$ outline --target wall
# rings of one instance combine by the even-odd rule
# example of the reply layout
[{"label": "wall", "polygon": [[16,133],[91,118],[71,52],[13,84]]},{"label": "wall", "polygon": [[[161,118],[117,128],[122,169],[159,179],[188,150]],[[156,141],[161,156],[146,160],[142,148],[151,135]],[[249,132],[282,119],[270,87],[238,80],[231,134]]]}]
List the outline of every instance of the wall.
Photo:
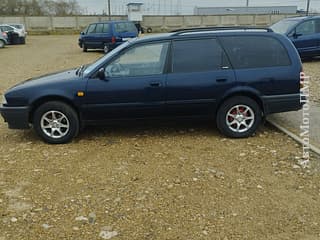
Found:
[{"label": "wall", "polygon": [[[261,15],[227,15],[205,16],[197,16],[193,15],[181,16],[144,16],[143,19],[142,26],[148,28],[152,28],[153,32],[163,32],[181,28],[213,26],[234,26],[238,25],[247,26],[267,26],[281,19],[293,15],[275,15],[263,14]],[[81,16],[59,17],[42,16],[44,17],[0,17],[0,23],[24,23],[29,31],[36,32],[67,31],[69,30],[74,31],[80,31],[86,27],[89,24],[93,22],[108,21],[108,17],[104,16]],[[127,16],[112,16],[113,20],[127,19]]]}]

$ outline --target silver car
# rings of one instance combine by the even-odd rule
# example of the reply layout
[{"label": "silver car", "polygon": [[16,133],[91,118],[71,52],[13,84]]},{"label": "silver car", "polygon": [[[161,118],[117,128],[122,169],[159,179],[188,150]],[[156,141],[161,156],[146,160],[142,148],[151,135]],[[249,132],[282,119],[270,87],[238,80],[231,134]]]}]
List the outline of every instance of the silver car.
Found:
[{"label": "silver car", "polygon": [[8,42],[8,37],[6,33],[1,31],[0,29],[0,48],[4,48],[5,46]]}]

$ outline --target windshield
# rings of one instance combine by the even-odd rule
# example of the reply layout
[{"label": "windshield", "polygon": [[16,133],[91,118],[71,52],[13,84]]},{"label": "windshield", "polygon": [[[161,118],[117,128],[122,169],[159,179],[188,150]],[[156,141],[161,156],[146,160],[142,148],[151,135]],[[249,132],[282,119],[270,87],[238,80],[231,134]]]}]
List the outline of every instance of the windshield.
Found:
[{"label": "windshield", "polygon": [[269,27],[273,30],[273,31],[277,33],[284,34],[288,33],[289,30],[300,21],[296,20],[282,20],[276,23]]},{"label": "windshield", "polygon": [[109,58],[113,57],[116,54],[123,49],[129,45],[132,40],[130,40],[126,42],[117,47],[108,53],[104,56],[99,59],[98,60],[87,67],[84,72],[84,75],[86,75],[88,74],[99,66]]}]

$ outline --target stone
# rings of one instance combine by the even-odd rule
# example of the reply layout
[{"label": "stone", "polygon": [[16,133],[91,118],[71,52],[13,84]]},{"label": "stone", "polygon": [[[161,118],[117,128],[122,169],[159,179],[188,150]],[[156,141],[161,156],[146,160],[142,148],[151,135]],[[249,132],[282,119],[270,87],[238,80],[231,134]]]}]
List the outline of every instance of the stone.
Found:
[{"label": "stone", "polygon": [[14,223],[18,221],[18,219],[14,217],[13,217],[9,220],[13,223]]},{"label": "stone", "polygon": [[108,231],[102,230],[99,235],[100,238],[105,239],[110,239],[118,235],[118,232],[116,231]]},{"label": "stone", "polygon": [[96,220],[96,214],[92,212],[89,214],[89,216],[88,220],[90,224],[94,224]]},{"label": "stone", "polygon": [[42,224],[42,227],[45,229],[49,229],[51,226],[47,224]]},{"label": "stone", "polygon": [[88,218],[83,216],[79,216],[74,219],[77,221],[88,221]]}]

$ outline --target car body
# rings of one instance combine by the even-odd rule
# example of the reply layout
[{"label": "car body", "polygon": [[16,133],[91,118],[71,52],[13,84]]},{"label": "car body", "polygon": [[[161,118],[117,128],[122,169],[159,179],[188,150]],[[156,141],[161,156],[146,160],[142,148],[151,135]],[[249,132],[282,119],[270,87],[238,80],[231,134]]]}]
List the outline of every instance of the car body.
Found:
[{"label": "car body", "polygon": [[7,45],[8,43],[8,37],[6,32],[2,32],[0,28],[0,48],[4,48],[6,44]]},{"label": "car body", "polygon": [[49,143],[65,143],[75,137],[81,128],[86,125],[105,123],[111,121],[156,118],[180,118],[207,117],[215,119],[219,130],[227,136],[237,138],[250,136],[255,132],[263,117],[271,113],[297,110],[301,108],[300,97],[302,63],[297,51],[290,40],[284,36],[264,29],[234,29],[207,28],[186,30],[134,39],[119,46],[92,64],[74,69],[31,79],[15,86],[6,92],[0,111],[10,128],[24,129],[32,126],[43,140]]},{"label": "car body", "polygon": [[[11,26],[7,24],[0,24],[0,29],[4,32],[8,33],[9,34],[10,32],[12,37],[13,36],[17,36],[10,41],[10,40],[8,41],[12,44],[25,44],[26,39],[26,35],[24,31],[13,26]],[[15,33],[16,34],[12,34],[13,33]],[[9,37],[10,39],[10,36]]]},{"label": "car body", "polygon": [[103,22],[93,23],[88,26],[84,31],[80,33],[80,36],[78,42],[79,45],[85,53],[88,49],[103,49],[106,53],[111,50],[115,48],[129,39],[134,38],[138,36],[138,32],[133,22],[129,21],[111,21],[107,22]]},{"label": "car body", "polygon": [[318,56],[320,56],[320,16],[304,16],[302,17],[298,17],[286,18],[274,24],[269,27],[275,32],[280,33],[286,35],[293,43],[297,49],[301,57],[304,58]]},{"label": "car body", "polygon": [[26,40],[27,34],[27,32],[24,24],[16,23],[10,23],[7,25],[9,25],[15,28],[18,33],[19,33],[19,37],[24,38],[24,40]]}]

